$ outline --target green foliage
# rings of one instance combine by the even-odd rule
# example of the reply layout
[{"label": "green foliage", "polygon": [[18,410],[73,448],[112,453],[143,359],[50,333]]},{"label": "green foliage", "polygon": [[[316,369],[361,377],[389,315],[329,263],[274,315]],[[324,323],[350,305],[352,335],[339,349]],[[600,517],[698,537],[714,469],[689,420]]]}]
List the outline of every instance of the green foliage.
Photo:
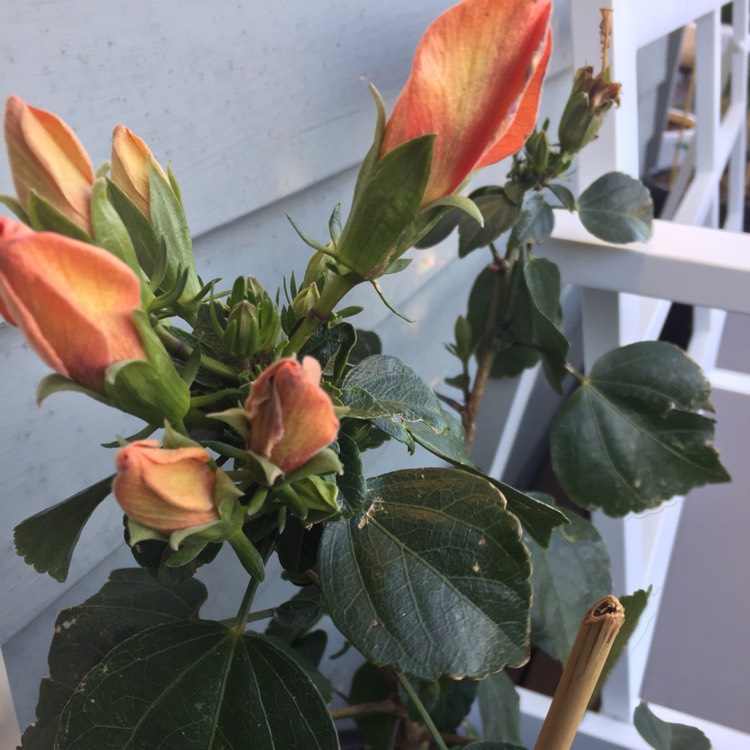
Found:
[{"label": "green foliage", "polygon": [[[567,660],[582,619],[593,603],[612,591],[609,554],[599,534],[591,523],[574,513],[567,513],[570,524],[558,527],[552,532],[550,545],[545,549],[526,536],[525,541],[530,550],[532,566],[531,580],[534,596],[531,612],[531,638],[534,645],[542,648],[551,656],[564,664]],[[552,503],[551,498],[544,497],[545,502]]]},{"label": "green foliage", "polygon": [[[186,750],[221,747],[253,747],[271,750],[280,746],[333,750],[338,747],[336,732],[321,695],[300,664],[272,639],[254,634],[240,634],[216,622],[200,621],[157,625],[134,636],[114,648],[80,683],[63,712],[56,745],[62,750],[81,746],[82,741],[89,747],[153,746],[154,737],[179,736],[180,747]],[[304,715],[304,721],[293,720]]]},{"label": "green foliage", "polygon": [[711,750],[711,743],[704,733],[697,728],[677,723],[669,723],[661,720],[653,714],[647,704],[642,702],[634,711],[634,724],[640,735],[656,750]]},{"label": "green foliage", "polygon": [[124,569],[113,571],[101,590],[82,604],[62,611],[58,616],[49,656],[50,675],[42,681],[35,723],[26,729],[22,738],[22,750],[46,750],[52,746],[58,730],[60,715],[74,691],[85,675],[101,661],[103,656],[130,637],[156,625],[194,619],[206,597],[206,590],[198,581],[190,581],[168,588],[160,585],[143,570]]},{"label": "green foliage", "polygon": [[521,744],[520,727],[521,718],[519,697],[511,680],[505,672],[497,672],[490,675],[480,682],[477,695],[480,714],[482,721],[482,733],[484,738],[487,742]]},{"label": "green foliage", "polygon": [[513,226],[508,242],[508,248],[520,247],[527,244],[540,244],[548,240],[554,226],[554,214],[541,193],[532,192],[525,196],[520,216]]},{"label": "green foliage", "polygon": [[42,511],[27,519],[17,526],[14,531],[14,540],[17,554],[21,555],[27,564],[31,565],[40,573],[47,573],[58,582],[64,582],[67,578],[73,552],[84,526],[95,509],[111,492],[112,475],[73,495],[60,503]]},{"label": "green foliage", "polygon": [[662,342],[642,342],[617,349],[599,358],[580,387],[561,408],[554,421],[551,434],[551,453],[554,470],[567,494],[583,507],[599,508],[610,516],[620,516],[658,506],[663,500],[685,493],[696,486],[730,480],[713,444],[715,422],[695,412],[707,408],[710,386],[697,365],[675,346]]},{"label": "green foliage", "polygon": [[419,210],[429,176],[434,136],[428,135],[408,141],[392,151],[373,165],[365,180],[358,182],[358,188],[349,217],[332,253],[337,260],[363,278],[378,278],[394,260],[409,247],[412,237],[403,237]]},{"label": "green foliage", "polygon": [[647,240],[650,236],[653,217],[653,202],[647,188],[638,180],[619,172],[612,172],[604,175],[591,184],[580,196],[578,202],[579,215],[582,223],[587,230],[600,239],[615,243],[623,243]]},{"label": "green foliage", "polygon": [[514,202],[510,200],[502,187],[490,187],[475,190],[470,196],[474,201],[481,212],[484,220],[484,227],[467,215],[462,215],[458,221],[459,233],[459,257],[464,257],[476,249],[488,246],[514,225],[521,214],[521,210]]},{"label": "green foliage", "polygon": [[505,510],[501,495],[488,492],[487,481],[452,468],[395,471],[369,481],[368,490],[371,506],[362,519],[328,524],[322,538],[319,563],[322,588],[332,619],[352,643],[375,664],[388,664],[419,679],[430,680],[443,675],[481,677],[508,664],[520,664],[526,657],[526,632],[530,592],[528,555],[520,540],[518,521]]}]

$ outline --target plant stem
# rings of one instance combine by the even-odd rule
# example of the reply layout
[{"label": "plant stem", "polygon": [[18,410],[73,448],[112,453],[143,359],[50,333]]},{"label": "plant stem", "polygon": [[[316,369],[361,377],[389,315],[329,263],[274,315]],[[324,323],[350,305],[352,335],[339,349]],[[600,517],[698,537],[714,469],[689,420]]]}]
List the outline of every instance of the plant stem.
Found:
[{"label": "plant stem", "polygon": [[336,306],[351,289],[363,280],[351,273],[346,275],[336,274],[327,280],[319,299],[302,320],[292,335],[283,352],[283,357],[290,357],[296,355],[316,330],[327,321]]},{"label": "plant stem", "polygon": [[462,422],[465,432],[465,439],[467,451],[471,451],[480,407],[492,369],[497,351],[497,346],[495,342],[495,332],[497,325],[497,319],[506,294],[509,269],[506,263],[500,264],[496,262],[492,267],[496,274],[490,304],[485,322],[485,326],[477,356],[478,366],[473,383],[469,390],[467,399],[461,412]]},{"label": "plant stem", "polygon": [[398,678],[404,688],[417,709],[421,717],[433,738],[436,744],[440,750],[448,750],[447,746],[427,710],[414,689],[404,674],[400,672],[396,672]]},{"label": "plant stem", "polygon": [[[236,616],[234,623],[233,630],[239,634],[243,633],[249,618],[249,611],[256,592],[265,575],[264,565],[273,550],[274,544],[273,538],[265,538],[260,552],[254,547],[241,530],[228,540],[237,554],[246,570],[252,574]],[[261,568],[260,575],[253,574],[246,565],[242,555],[246,553],[248,545],[260,559]],[[254,559],[253,563],[258,564]]]},{"label": "plant stem", "polygon": [[389,698],[381,701],[368,703],[357,704],[335,709],[330,709],[329,713],[332,719],[336,720],[386,714],[395,715],[399,715],[403,714],[403,708]]},{"label": "plant stem", "polygon": [[583,618],[572,649],[535,746],[535,750],[569,750],[585,712],[615,638],[624,622],[624,608],[614,596],[608,595],[595,604]]},{"label": "plant stem", "polygon": [[[170,355],[182,361],[187,361],[193,352],[194,349],[178,338],[174,336],[164,329],[161,325],[156,325],[155,331]],[[231,382],[236,383],[238,374],[237,369],[218,361],[201,353],[201,359],[200,368]]]}]

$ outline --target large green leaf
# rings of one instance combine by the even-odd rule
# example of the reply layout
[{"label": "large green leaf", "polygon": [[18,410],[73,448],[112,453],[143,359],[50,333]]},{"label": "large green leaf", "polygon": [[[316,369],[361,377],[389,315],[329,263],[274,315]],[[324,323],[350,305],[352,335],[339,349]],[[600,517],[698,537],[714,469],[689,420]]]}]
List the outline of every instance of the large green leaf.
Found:
[{"label": "large green leaf", "polygon": [[128,638],[148,628],[161,623],[187,620],[195,617],[206,596],[205,586],[197,581],[190,580],[173,587],[160,586],[146,571],[139,569],[114,570],[101,590],[82,604],[62,611],[58,616],[49,656],[50,676],[42,680],[35,724],[27,728],[22,739],[22,750],[47,750],[52,746],[58,729],[60,714],[81,679],[114,647]]},{"label": "large green leaf", "polygon": [[361,518],[326,525],[320,549],[320,575],[325,599],[332,618],[347,638],[374,664],[389,664],[424,681],[443,675],[481,677],[508,664],[521,664],[527,656],[530,567],[527,552],[520,539],[520,527],[515,517],[506,511],[503,497],[486,480],[456,469],[400,470],[368,481],[369,511]]},{"label": "large green leaf", "polygon": [[490,675],[480,682],[477,696],[480,714],[482,721],[482,734],[485,740],[501,743],[502,742],[521,744],[520,727],[521,720],[520,711],[520,700],[512,681],[505,672],[499,672]]},{"label": "large green leaf", "polygon": [[586,229],[594,235],[606,241],[617,243],[623,243],[647,240],[650,236],[653,217],[653,201],[647,188],[638,180],[620,172],[612,172],[601,176],[580,195],[578,202],[580,220]]},{"label": "large green leaf", "polygon": [[304,748],[327,750],[338,748],[336,732],[321,696],[302,668],[270,639],[252,633],[240,634],[215,622],[199,621],[186,623],[158,625],[135,636],[114,649],[81,682],[64,711],[57,740],[60,750],[79,748],[179,748],[183,750],[244,750],[250,747],[259,750],[271,750]]},{"label": "large green leaf", "polygon": [[708,407],[709,385],[698,366],[676,347],[664,342],[641,342],[609,352],[595,363],[589,375],[558,412],[551,429],[551,452],[553,468],[566,493],[579,504],[590,509],[600,508],[608,515],[619,516],[657,506],[664,500],[684,493],[697,486],[730,480],[713,445],[714,421],[694,412]]},{"label": "large green leaf", "polygon": [[533,571],[531,579],[534,596],[531,612],[532,628],[531,632],[532,642],[562,663],[566,662],[583,617],[592,604],[611,592],[612,586],[609,554],[601,537],[591,523],[574,513],[568,513],[570,524],[554,529],[549,546],[545,549],[528,537],[524,539],[530,550]]},{"label": "large green leaf", "polygon": [[507,502],[507,509],[519,519],[525,531],[539,544],[546,547],[549,543],[553,528],[569,522],[567,517],[559,510],[507,484],[486,475],[472,463],[466,451],[464,430],[459,421],[448,413],[443,412],[449,428],[441,432],[435,432],[421,424],[416,424],[411,427],[411,433],[417,443],[435,455],[447,461],[491,482],[503,495]]},{"label": "large green leaf", "polygon": [[66,580],[74,550],[84,526],[95,509],[111,492],[112,475],[81,491],[52,507],[42,511],[27,519],[17,526],[14,531],[14,540],[17,554],[21,556],[40,573],[47,573],[56,580],[62,582]]},{"label": "large green leaf", "polygon": [[349,517],[362,514],[366,504],[366,483],[360,451],[355,441],[345,433],[341,432],[338,437],[339,457],[344,468],[344,473],[336,476],[336,481],[339,491],[339,501],[342,508],[342,516]]},{"label": "large green leaf", "polygon": [[[396,357],[385,355],[374,355],[363,360],[351,370],[343,382],[342,403],[366,415],[368,408],[373,410],[372,421],[381,431],[413,447],[413,440],[410,434],[412,423],[422,423],[435,432],[442,432],[448,427],[441,404],[433,392],[414,371]],[[381,418],[380,414],[387,414],[388,418]]]},{"label": "large green leaf", "polygon": [[641,736],[656,750],[711,750],[712,744],[702,731],[697,728],[677,723],[669,723],[660,719],[653,714],[646,703],[642,702],[634,711],[634,725]]}]

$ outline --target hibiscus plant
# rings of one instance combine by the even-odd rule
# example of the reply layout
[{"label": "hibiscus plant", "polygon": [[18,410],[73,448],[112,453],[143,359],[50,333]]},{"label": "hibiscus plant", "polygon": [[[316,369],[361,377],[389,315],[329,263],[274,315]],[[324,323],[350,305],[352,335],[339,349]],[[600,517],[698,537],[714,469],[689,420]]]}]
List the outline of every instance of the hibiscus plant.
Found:
[{"label": "hibiscus plant", "polygon": [[[463,0],[432,23],[418,47],[410,77],[390,116],[373,88],[377,117],[373,145],[363,161],[346,221],[334,210],[326,242],[300,235],[313,250],[303,279],[269,292],[251,275],[227,284],[198,275],[178,183],[138,136],[120,124],[114,129],[111,164],[95,172],[77,136],[58,117],[12,96],[6,104],[5,135],[16,196],[1,199],[20,219],[0,218],[0,312],[53,371],[38,387],[39,402],[61,390],[76,391],[143,420],[143,430],[114,442],[113,469],[102,467],[103,480],[17,526],[15,548],[39,571],[63,582],[82,527],[96,507],[112,493],[125,513],[125,536],[139,567],[115,572],[96,596],[60,616],[34,724],[23,733],[22,748],[337,748],[336,718],[354,717],[372,748],[518,747],[517,706],[504,668],[525,663],[532,643],[564,662],[572,648],[570,622],[611,589],[606,552],[588,520],[485,474],[469,457],[486,379],[513,376],[540,361],[554,390],[569,376],[579,385],[557,416],[550,436],[553,465],[565,492],[582,507],[618,516],[650,508],[697,485],[728,480],[714,447],[708,385],[698,367],[673,345],[650,341],[605,354],[584,376],[569,363],[561,320],[559,271],[538,249],[553,230],[553,209],[577,211],[588,230],[612,242],[648,239],[652,204],[640,182],[621,174],[607,174],[577,197],[560,180],[620,95],[606,68],[579,70],[555,138],[547,122],[535,129],[541,87],[551,49],[550,0]],[[407,251],[445,239],[457,226],[460,255],[489,248],[489,265],[478,277],[450,348],[461,370],[449,379],[461,398],[438,397],[405,362],[381,352],[378,337],[351,324],[359,309],[340,305],[352,288],[408,269]],[[194,575],[227,541],[247,571],[228,621],[200,619],[205,587]],[[326,615],[365,660],[350,686],[339,686],[350,705],[330,709],[333,687],[319,669],[325,641],[316,625]],[[442,468],[408,468],[366,478],[362,455],[388,441],[422,447],[446,463]],[[253,612],[253,602],[272,555],[298,591],[271,611]],[[513,156],[506,184],[461,192],[475,170]],[[458,730],[479,690],[485,737]],[[544,603],[555,592],[555,576],[574,578],[564,613]],[[591,569],[564,569],[565,549],[585,549]],[[626,616],[636,619],[644,593],[624,593]]]}]

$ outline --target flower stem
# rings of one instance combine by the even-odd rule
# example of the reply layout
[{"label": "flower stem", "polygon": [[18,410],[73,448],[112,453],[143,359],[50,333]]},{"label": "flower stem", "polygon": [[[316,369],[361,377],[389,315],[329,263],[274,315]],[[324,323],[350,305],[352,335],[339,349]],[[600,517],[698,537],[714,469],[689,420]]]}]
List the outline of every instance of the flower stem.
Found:
[{"label": "flower stem", "polygon": [[315,304],[307,313],[293,333],[283,352],[283,357],[290,357],[296,355],[316,330],[327,321],[336,306],[351,289],[363,280],[351,272],[345,275],[337,274],[328,279],[319,298]]},{"label": "flower stem", "polygon": [[448,749],[441,735],[427,710],[414,689],[404,674],[400,672],[396,672],[399,680],[415,706],[433,738],[437,747],[441,750],[448,750]]},{"label": "flower stem", "polygon": [[[265,563],[273,550],[274,542],[273,538],[266,538],[262,545],[262,551],[258,551],[241,530],[240,530],[228,539],[246,570],[250,573],[251,577],[234,621],[233,630],[239,634],[243,633],[249,617],[249,611],[258,588],[265,576]],[[253,566],[259,565],[259,576],[245,563],[249,563]],[[250,556],[245,559],[245,555]]]}]

